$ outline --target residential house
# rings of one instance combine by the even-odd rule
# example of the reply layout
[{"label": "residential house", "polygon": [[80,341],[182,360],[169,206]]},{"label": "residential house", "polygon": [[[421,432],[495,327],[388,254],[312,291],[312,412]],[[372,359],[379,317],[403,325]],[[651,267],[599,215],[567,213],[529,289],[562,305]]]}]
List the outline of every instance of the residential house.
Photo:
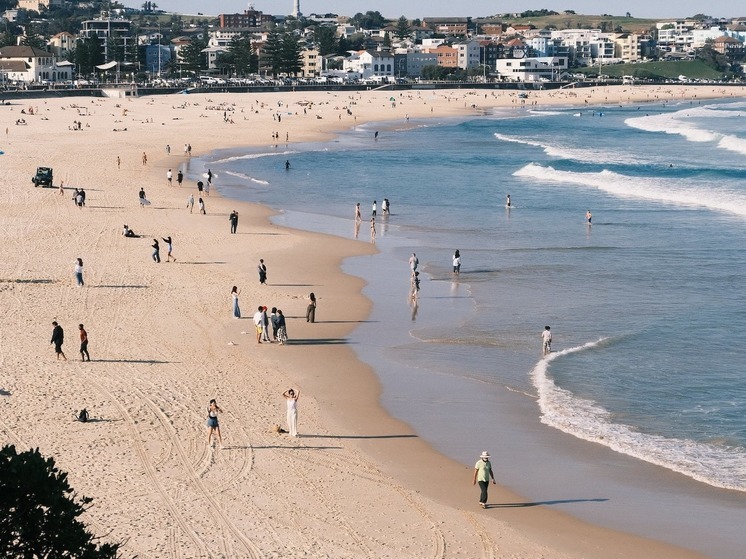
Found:
[{"label": "residential house", "polygon": [[322,68],[322,58],[319,53],[318,49],[312,48],[302,50],[302,65],[301,75],[304,77],[312,77],[320,75]]},{"label": "residential house", "polygon": [[104,57],[107,62],[111,60],[113,53],[108,52],[111,46],[122,47],[125,52],[135,39],[131,36],[131,30],[132,22],[126,19],[114,18],[104,11],[100,17],[92,20],[86,20],[82,22],[83,27],[80,34],[80,38],[95,38],[100,42],[104,53]]},{"label": "residential house", "polygon": [[727,56],[731,60],[739,60],[743,58],[746,53],[746,47],[743,42],[733,37],[725,36],[721,36],[713,41],[713,49],[718,52]]},{"label": "residential house", "polygon": [[435,54],[437,58],[437,65],[448,68],[458,68],[458,50],[450,45],[446,44],[441,44],[435,48],[423,49],[423,52]]},{"label": "residential house", "polygon": [[350,55],[343,62],[343,69],[349,73],[355,73],[359,75],[361,79],[367,79],[376,76],[395,76],[395,62],[394,57],[391,53],[383,51],[377,51],[363,50],[361,51],[350,51]]},{"label": "residential house", "polygon": [[62,0],[18,0],[17,8],[41,13],[42,9],[47,9],[51,6],[62,5]]},{"label": "residential house", "polygon": [[72,80],[72,64],[65,61],[58,61],[55,55],[51,52],[42,50],[27,46],[8,46],[0,48],[0,74],[3,74],[3,81],[13,81],[29,83],[47,81],[54,82]]},{"label": "residential house", "polygon": [[535,58],[498,59],[496,65],[496,73],[506,81],[523,82],[532,82],[553,81],[559,79],[560,75],[568,70],[568,59],[564,57],[538,57]]},{"label": "residential house", "polygon": [[449,36],[460,36],[465,37],[469,34],[471,23],[471,17],[430,17],[423,19],[422,24],[431,29],[436,33],[443,34]]},{"label": "residential house", "polygon": [[428,53],[413,51],[400,54],[395,54],[395,73],[397,77],[421,77],[425,67],[430,66],[435,66],[438,64],[437,55],[433,53]]},{"label": "residential house", "polygon": [[466,69],[477,68],[480,64],[480,41],[476,40],[467,40],[455,44],[454,46],[457,51],[457,64],[459,68]]},{"label": "residential house", "polygon": [[60,32],[52,37],[47,44],[48,47],[55,56],[59,58],[64,58],[67,53],[75,50],[76,46],[76,37],[68,32]]},{"label": "residential house", "polygon": [[224,28],[248,28],[256,30],[263,29],[269,26],[273,21],[273,16],[251,8],[241,14],[237,13],[231,14],[219,14],[219,27]]},{"label": "residential house", "polygon": [[642,58],[641,44],[639,35],[632,33],[620,33],[613,35],[614,51],[614,58],[620,60],[625,63],[634,63],[639,62]]}]

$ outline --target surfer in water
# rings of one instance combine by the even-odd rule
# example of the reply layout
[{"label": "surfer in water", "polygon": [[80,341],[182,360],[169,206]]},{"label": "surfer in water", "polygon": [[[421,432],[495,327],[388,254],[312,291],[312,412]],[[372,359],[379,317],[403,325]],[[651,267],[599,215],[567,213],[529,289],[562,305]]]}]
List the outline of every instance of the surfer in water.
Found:
[{"label": "surfer in water", "polygon": [[511,208],[511,199],[510,194],[507,194],[506,201],[506,206],[507,208]]}]

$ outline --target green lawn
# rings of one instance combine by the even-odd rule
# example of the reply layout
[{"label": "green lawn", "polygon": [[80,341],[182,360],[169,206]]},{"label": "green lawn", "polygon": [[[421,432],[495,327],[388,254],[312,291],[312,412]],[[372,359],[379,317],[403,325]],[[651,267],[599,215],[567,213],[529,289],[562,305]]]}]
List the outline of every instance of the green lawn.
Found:
[{"label": "green lawn", "polygon": [[666,79],[677,79],[682,75],[690,79],[719,79],[723,77],[723,73],[708,66],[698,59],[693,61],[661,61],[633,64],[618,64],[610,65],[587,67],[578,69],[577,72],[590,76],[607,75],[613,78],[620,78],[624,76],[633,76],[639,78]]}]

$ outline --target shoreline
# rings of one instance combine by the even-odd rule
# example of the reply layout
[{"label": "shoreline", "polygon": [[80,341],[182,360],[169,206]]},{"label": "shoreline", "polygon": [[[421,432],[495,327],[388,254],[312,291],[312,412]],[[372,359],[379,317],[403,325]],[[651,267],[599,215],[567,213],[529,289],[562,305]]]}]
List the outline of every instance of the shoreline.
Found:
[{"label": "shoreline", "polygon": [[[203,481],[220,482],[212,478],[213,470],[237,466],[236,479],[239,481],[224,491],[235,495],[221,495],[221,500],[234,504],[246,472],[254,472],[259,480],[252,479],[249,485],[261,487],[265,499],[276,498],[280,509],[270,511],[281,518],[289,498],[281,488],[272,487],[272,460],[279,460],[293,468],[294,460],[304,460],[301,469],[318,473],[317,480],[330,494],[335,488],[324,481],[330,467],[334,478],[359,499],[380,492],[384,487],[382,502],[364,505],[363,509],[369,515],[389,510],[399,500],[410,510],[418,511],[418,521],[404,521],[408,525],[417,524],[412,529],[419,552],[427,554],[433,532],[450,546],[462,544],[462,550],[489,547],[479,534],[484,534],[496,550],[495,535],[500,533],[500,548],[502,553],[508,548],[531,557],[532,550],[558,557],[598,553],[611,545],[620,551],[620,556],[670,556],[673,548],[643,539],[597,529],[552,510],[533,507],[530,511],[523,511],[517,522],[512,508],[501,509],[486,516],[470,511],[475,503],[468,482],[451,487],[455,478],[468,480],[471,470],[437,454],[403,424],[389,416],[378,403],[380,387],[372,372],[359,362],[349,347],[341,347],[356,321],[367,319],[371,303],[362,301],[362,279],[340,277],[341,260],[360,251],[371,250],[366,243],[339,241],[311,233],[290,232],[265,221],[272,210],[245,205],[218,197],[206,197],[208,217],[214,214],[213,206],[224,222],[214,225],[206,219],[197,228],[188,213],[179,207],[188,192],[165,191],[165,169],[178,160],[180,166],[189,163],[179,154],[179,146],[171,146],[176,155],[152,157],[144,176],[137,172],[137,158],[144,145],[147,149],[162,149],[166,139],[174,135],[148,130],[158,124],[140,121],[138,126],[144,130],[133,140],[129,140],[122,153],[128,153],[126,176],[113,181],[114,185],[96,189],[103,154],[110,153],[112,166],[114,156],[100,141],[80,142],[89,149],[79,168],[63,173],[66,184],[91,186],[90,206],[84,212],[96,209],[100,215],[92,221],[69,203],[69,191],[56,201],[51,190],[35,189],[27,185],[26,171],[46,155],[56,168],[64,168],[66,156],[63,146],[49,157],[47,146],[40,145],[41,135],[28,134],[30,149],[14,154],[18,142],[15,132],[3,158],[11,165],[11,177],[3,182],[11,186],[10,211],[3,212],[2,221],[6,233],[15,233],[24,241],[11,243],[11,254],[23,256],[24,267],[7,262],[3,275],[11,279],[14,275],[24,281],[47,280],[50,266],[60,277],[49,284],[40,284],[45,296],[59,302],[56,305],[67,314],[65,325],[72,340],[75,309],[82,307],[90,317],[84,320],[96,326],[90,332],[92,338],[92,354],[96,337],[106,330],[112,353],[120,342],[128,348],[147,347],[158,357],[128,364],[126,352],[114,356],[120,358],[124,371],[101,372],[103,379],[87,379],[95,387],[103,409],[113,418],[120,418],[111,424],[132,448],[119,448],[115,456],[131,455],[133,447],[145,465],[151,451],[153,456],[166,455],[159,463],[176,462],[167,468],[175,478],[186,475],[186,493],[196,490],[199,499],[207,504],[215,523],[224,526],[233,543],[229,545],[252,549],[242,538],[243,526],[241,519],[255,504],[238,507],[243,509],[227,518],[220,501],[210,501],[209,495],[199,487]],[[249,262],[244,256],[246,246],[226,247],[227,214],[232,206],[241,208],[239,232],[246,229],[246,215],[251,215],[249,243],[261,244],[262,254],[270,266],[270,292],[259,295],[259,287],[254,285],[249,295],[241,295],[243,314],[250,316],[253,300],[273,297],[291,310],[285,313],[292,318],[287,329],[294,343],[280,356],[261,356],[257,361],[254,349],[247,355],[243,351],[252,347],[246,340],[251,337],[239,334],[249,323],[238,321],[238,326],[225,320],[228,318],[228,290],[222,288],[216,294],[204,287],[213,283],[230,283],[230,277],[242,277],[241,283],[253,282],[254,248]],[[234,460],[241,466],[210,453],[205,457],[194,441],[203,441],[199,410],[181,407],[181,403],[167,396],[158,380],[147,379],[141,369],[174,368],[166,373],[172,380],[169,392],[174,386],[189,394],[192,384],[202,385],[198,399],[201,404],[208,394],[218,391],[226,393],[220,399],[235,405],[225,407],[232,410],[225,427],[234,422],[248,425],[242,429],[251,447],[238,450],[237,454],[253,454],[248,471],[242,459]],[[180,258],[185,253],[190,272],[172,273],[169,269],[166,288],[159,287],[157,296],[139,295],[134,302],[115,290],[146,293],[159,281],[152,271],[146,271],[148,250],[142,247],[136,252],[119,239],[121,225],[113,216],[122,217],[137,232],[160,234],[154,231],[163,225],[154,223],[156,216],[151,214],[161,210],[171,229],[178,230],[174,253]],[[30,378],[26,387],[38,398],[16,404],[14,396],[24,390],[9,379],[2,379],[11,397],[2,397],[11,413],[20,416],[20,409],[31,409],[39,418],[27,427],[10,422],[3,428],[5,441],[45,440],[43,432],[45,419],[54,424],[59,405],[48,409],[44,382],[53,382],[53,388],[72,398],[70,388],[85,391],[86,382],[73,379],[67,388],[60,381],[44,381],[43,374],[33,380],[41,384],[36,388]],[[42,301],[31,304],[35,312],[23,313],[23,322],[10,319],[13,311],[17,312],[34,295],[33,283],[18,283],[0,294],[11,297],[14,304],[7,305],[6,322],[32,331],[34,336],[11,335],[8,341],[46,365],[52,351],[38,352],[38,340],[46,336],[46,324],[37,317],[45,315]],[[345,511],[354,527],[331,524],[339,531],[337,540],[349,542],[344,545],[329,543],[330,549],[320,548],[317,537],[307,537],[307,545],[336,557],[368,547],[368,551],[387,548],[383,543],[362,544],[360,537],[369,518],[347,507],[341,500],[316,493],[307,497],[302,507],[312,507],[320,498],[328,511]],[[93,489],[103,487],[98,479],[91,485],[74,471],[87,462],[85,452],[73,448],[88,436],[76,427],[73,436],[56,428],[50,430],[62,443],[46,440],[41,451],[52,451],[61,467],[69,471],[74,488],[96,498],[96,502],[111,502],[111,498],[100,499]],[[278,410],[282,405],[273,399],[290,379],[305,388],[301,406],[300,430],[302,435],[308,427],[316,427],[318,432],[314,437],[301,437],[299,444],[265,434],[270,423],[283,423]],[[76,299],[75,287],[58,284],[72,281],[58,271],[67,269],[71,243],[78,249],[94,238],[92,272],[88,272],[91,284],[124,286],[126,289],[109,287],[107,297],[86,296],[83,300]],[[150,330],[165,319],[159,315],[144,321],[129,307],[133,305],[145,315],[155,307],[167,317],[168,326],[179,327],[188,323],[183,320],[189,316],[199,327],[191,327],[181,336],[177,332],[154,332],[154,342],[138,331],[131,342],[114,328],[107,328],[97,313],[110,314],[113,306],[115,317]],[[198,521],[191,519],[195,512],[183,511],[179,501],[171,496],[170,479],[159,480],[150,460],[151,468],[135,463],[124,464],[125,479],[129,472],[147,472],[152,486],[160,488],[160,499],[170,504],[171,516],[181,519],[182,528]],[[149,450],[138,433],[137,413],[152,414],[160,428],[167,433],[169,421],[174,421],[174,431],[190,443],[177,443],[166,437],[159,448]],[[334,290],[334,297],[322,293],[319,300],[319,325],[312,327],[296,323],[304,308],[303,295],[312,288]],[[351,122],[337,119],[337,124],[329,118],[310,132],[292,129],[291,143],[299,139],[323,139]],[[227,394],[233,390],[239,392],[245,381],[236,383],[244,367],[258,370],[251,373],[256,384],[261,388],[258,402]],[[210,148],[197,147],[197,152],[206,153],[227,144],[250,145],[245,139],[209,131],[203,136]],[[317,441],[323,454],[334,454],[342,444],[343,458],[325,456],[323,460],[318,458],[289,458],[286,453],[306,447],[306,439],[315,445]],[[156,207],[141,210],[135,207],[136,187],[132,183],[145,183],[145,189],[159,194],[152,198]],[[356,371],[355,384],[346,383],[345,371],[329,376],[329,358],[333,351],[335,366],[339,362]],[[175,534],[171,538],[182,546],[211,548],[212,542],[202,541],[200,538]],[[448,525],[464,533],[448,540],[442,530],[435,530],[431,519],[443,517]],[[31,371],[33,360],[5,355],[11,370]],[[274,549],[282,539],[273,536],[250,535],[260,549]],[[426,455],[431,469],[427,482],[420,478],[424,472],[405,465],[419,462]],[[510,503],[521,499],[499,488],[490,498]],[[271,534],[285,531],[300,521],[296,516],[271,528]],[[127,375],[135,384],[143,383],[130,393],[117,375]],[[195,340],[195,348],[190,348],[182,359],[180,346],[185,340]],[[101,103],[116,121],[116,100]],[[196,138],[203,128],[197,118],[187,133]],[[404,550],[411,536],[396,536],[394,545]],[[150,386],[159,394],[158,400],[146,397],[143,386]],[[366,472],[365,480],[353,484],[348,478],[354,478],[357,470]],[[138,552],[150,556],[159,544],[145,545]],[[280,125],[266,122],[261,129],[265,135]],[[238,341],[238,347],[225,349],[225,338]],[[206,367],[210,372],[201,372],[192,378],[192,367]],[[471,531],[466,529],[476,522],[487,532]],[[259,456],[265,446],[272,457],[266,461]],[[292,372],[281,374],[283,378],[277,379],[271,368]],[[347,431],[349,434],[329,435],[329,425],[333,425],[336,433]],[[209,271],[198,270],[196,263],[208,263]],[[697,556],[677,549],[676,557]],[[95,525],[106,526],[105,517],[93,520]],[[118,255],[108,254],[107,247],[117,246]],[[385,526],[369,527],[371,534],[387,528]],[[359,455],[358,450],[374,459],[372,464]],[[173,454],[165,450],[170,445],[182,450]],[[41,203],[40,216],[35,216],[34,204]],[[62,365],[49,363],[56,375]],[[444,113],[456,108],[445,101]],[[139,100],[131,106],[156,104]],[[123,280],[114,283],[109,268],[116,272],[113,275]],[[512,540],[506,544],[503,529],[509,533]],[[283,284],[275,286],[272,281],[279,276]],[[181,344],[172,342],[171,337],[177,335]],[[289,94],[266,95],[275,99]],[[131,189],[127,195],[115,189]],[[132,274],[136,282],[124,282]],[[268,143],[254,138],[255,145]],[[188,302],[178,302],[183,293]],[[215,316],[215,307],[225,311]],[[107,133],[99,126],[99,137]],[[115,437],[105,439],[113,446]],[[107,264],[98,268],[97,259]],[[310,483],[313,475],[303,474]],[[396,523],[396,514],[387,520]],[[106,171],[107,178],[117,170]],[[69,134],[88,134],[89,130]],[[353,324],[348,323],[353,309]],[[198,300],[196,311],[190,307]],[[409,116],[417,118],[412,108]],[[115,370],[120,365],[108,363]],[[196,461],[197,467],[186,467]],[[247,412],[238,413],[245,405]],[[417,557],[418,551],[408,550]],[[361,391],[366,398],[359,400]],[[55,117],[55,124],[63,122]],[[213,363],[203,357],[209,355]],[[347,443],[347,436],[355,442]],[[282,121],[293,121],[293,116]],[[330,270],[335,270],[332,280]],[[20,219],[22,228],[15,221]]]}]

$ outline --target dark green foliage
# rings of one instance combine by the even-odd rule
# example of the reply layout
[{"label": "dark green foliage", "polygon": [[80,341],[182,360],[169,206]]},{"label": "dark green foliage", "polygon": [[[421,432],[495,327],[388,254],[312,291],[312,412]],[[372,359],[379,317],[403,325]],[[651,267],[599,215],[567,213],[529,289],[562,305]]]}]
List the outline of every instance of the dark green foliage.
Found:
[{"label": "dark green foliage", "polygon": [[368,11],[364,14],[358,13],[349,20],[351,24],[363,29],[374,29],[384,27],[386,23],[385,18],[377,11]]},{"label": "dark green foliage", "polygon": [[409,24],[405,16],[401,16],[397,21],[396,28],[394,34],[399,40],[403,40],[408,38],[411,33],[411,29]]},{"label": "dark green foliage", "polygon": [[317,26],[314,31],[315,42],[321,56],[336,53],[339,45],[339,44],[334,27],[324,26]]},{"label": "dark green foliage", "polygon": [[84,513],[91,498],[78,498],[67,481],[67,474],[57,469],[52,458],[44,458],[37,450],[17,453],[14,446],[5,446],[0,451],[0,556],[5,559],[58,558],[93,559],[116,559],[119,544],[95,544],[96,539],[77,518]]},{"label": "dark green foliage", "polygon": [[78,41],[72,57],[77,67],[78,74],[83,76],[93,74],[96,66],[104,63],[104,57],[100,42],[95,38],[85,38]]},{"label": "dark green foliage", "polygon": [[280,72],[290,75],[296,75],[301,71],[303,66],[302,57],[302,48],[298,39],[293,33],[286,33],[282,39]]},{"label": "dark green foliage", "polygon": [[202,51],[209,45],[205,37],[207,37],[207,30],[205,30],[202,35],[203,38],[193,37],[190,43],[181,50],[182,67],[185,70],[197,73],[207,66],[206,57]]}]

